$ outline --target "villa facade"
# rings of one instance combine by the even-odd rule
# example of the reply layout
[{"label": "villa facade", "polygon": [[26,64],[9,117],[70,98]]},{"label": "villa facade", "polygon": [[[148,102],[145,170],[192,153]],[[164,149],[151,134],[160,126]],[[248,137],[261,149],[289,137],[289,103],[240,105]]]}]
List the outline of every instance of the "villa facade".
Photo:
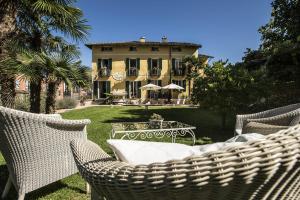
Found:
[{"label": "villa facade", "polygon": [[[126,99],[141,99],[143,102],[150,98],[165,98],[168,91],[158,91],[160,92],[142,90],[139,88],[149,83],[152,83],[161,86],[165,86],[171,83],[175,83],[185,89],[181,91],[174,91],[172,94],[173,98],[187,98],[191,95],[192,81],[187,81],[187,70],[182,66],[181,61],[185,56],[193,56],[198,57],[198,49],[202,46],[198,44],[179,42],[168,42],[165,37],[159,42],[148,42],[142,37],[139,41],[107,43],[96,43],[86,44],[86,46],[92,50],[92,69],[93,91],[93,99],[99,99],[106,98],[108,94],[123,94]],[[191,87],[188,86],[190,82]]]}]

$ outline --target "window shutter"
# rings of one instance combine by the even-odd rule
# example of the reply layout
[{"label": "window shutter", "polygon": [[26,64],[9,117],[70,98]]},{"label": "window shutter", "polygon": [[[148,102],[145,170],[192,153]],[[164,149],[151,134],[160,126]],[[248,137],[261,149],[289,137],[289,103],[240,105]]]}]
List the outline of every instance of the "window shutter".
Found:
[{"label": "window shutter", "polygon": [[138,98],[141,98],[141,88],[140,90],[141,85],[141,81],[137,81],[137,94]]},{"label": "window shutter", "polygon": [[125,64],[126,66],[126,70],[130,69],[129,68],[129,58],[126,58]]},{"label": "window shutter", "polygon": [[97,99],[98,93],[98,81],[94,81],[93,87],[93,91],[94,99]]},{"label": "window shutter", "polygon": [[109,70],[112,70],[112,59],[109,59]]},{"label": "window shutter", "polygon": [[107,81],[107,86],[106,84],[107,90],[106,89],[107,93],[110,93],[111,89],[111,82],[109,81]]},{"label": "window shutter", "polygon": [[97,71],[99,71],[101,69],[102,65],[102,59],[98,59],[97,66]]},{"label": "window shutter", "polygon": [[183,90],[186,91],[186,80],[183,80],[183,86],[181,86],[185,89]]},{"label": "window shutter", "polygon": [[148,72],[149,74],[151,70],[152,60],[151,58],[148,58]]},{"label": "window shutter", "polygon": [[172,58],[172,70],[174,73],[175,69],[175,58]]},{"label": "window shutter", "polygon": [[159,68],[162,69],[162,58],[159,58]]},{"label": "window shutter", "polygon": [[162,84],[162,80],[158,80],[158,86],[160,86],[161,88]]},{"label": "window shutter", "polygon": [[138,58],[136,59],[137,65],[137,69],[140,70],[140,58]]},{"label": "window shutter", "polygon": [[125,84],[127,95],[126,93],[126,98],[129,98],[129,86],[130,82],[128,81],[125,82],[126,86]]}]

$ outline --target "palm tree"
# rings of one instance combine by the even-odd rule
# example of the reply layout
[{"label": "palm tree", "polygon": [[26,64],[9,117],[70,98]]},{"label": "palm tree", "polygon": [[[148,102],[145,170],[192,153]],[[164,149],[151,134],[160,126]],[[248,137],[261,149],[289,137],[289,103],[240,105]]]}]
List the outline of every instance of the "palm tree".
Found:
[{"label": "palm tree", "polygon": [[87,71],[87,67],[81,65],[81,62],[76,60],[76,56],[77,52],[76,48],[70,44],[67,48],[52,54],[47,57],[46,56],[47,70],[48,75],[46,80],[48,85],[46,101],[46,113],[55,113],[56,94],[58,86],[63,82],[68,86],[71,87],[75,85],[80,87],[84,87],[87,83],[88,77]]},{"label": "palm tree", "polygon": [[[8,5],[14,5],[16,12],[16,19],[15,25],[18,33],[16,37],[12,37],[12,42],[20,44],[24,46],[21,48],[27,48],[38,53],[40,53],[47,49],[49,42],[46,38],[51,38],[53,32],[55,31],[63,33],[63,34],[72,38],[77,41],[85,39],[89,26],[85,25],[86,20],[82,19],[82,11],[71,6],[76,0],[0,0],[0,3],[4,2]],[[40,73],[41,79],[35,78],[34,80],[30,80],[30,111],[38,113],[40,112],[40,98],[43,73],[40,70],[37,66],[35,75]],[[8,10],[7,15],[11,13]]]},{"label": "palm tree", "polygon": [[184,57],[182,61],[183,68],[184,67],[187,71],[186,81],[187,79],[188,81],[188,95],[190,98],[191,92],[191,80],[198,76],[198,72],[197,72],[202,65],[202,64],[197,57],[193,56],[191,57]]},{"label": "palm tree", "polygon": [[14,107],[15,85],[15,74],[11,71],[4,65],[4,61],[8,59],[9,55],[8,51],[4,48],[4,44],[7,39],[11,37],[12,37],[15,32],[16,16],[16,10],[14,4],[6,4],[6,2],[2,0],[0,0],[0,88],[1,86],[0,93],[1,101],[3,106],[10,107]]}]

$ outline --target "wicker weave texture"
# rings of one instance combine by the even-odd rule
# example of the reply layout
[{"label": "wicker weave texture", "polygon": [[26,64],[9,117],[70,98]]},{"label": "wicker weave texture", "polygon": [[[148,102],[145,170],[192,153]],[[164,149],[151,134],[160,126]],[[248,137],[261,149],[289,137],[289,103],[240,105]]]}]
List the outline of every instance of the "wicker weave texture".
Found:
[{"label": "wicker weave texture", "polygon": [[215,200],[222,199],[226,200],[271,199],[300,199],[300,170],[299,166],[300,144],[300,125],[298,125],[267,136],[266,139],[249,142],[242,145],[231,148],[221,151],[212,152],[206,155],[190,157],[183,160],[171,161],[164,163],[159,163],[148,165],[133,166],[123,162],[117,161],[104,152],[100,147],[90,141],[78,140],[71,141],[71,147],[79,170],[84,179],[93,186],[94,194],[93,199],[100,199],[97,197],[104,197],[108,200],[182,200],[208,199]]},{"label": "wicker weave texture", "polygon": [[88,120],[65,120],[61,119],[60,115],[56,115],[34,114],[0,107],[0,149],[7,164],[10,175],[10,179],[18,192],[19,196],[23,196],[27,193],[66,177],[75,173],[78,171],[73,158],[69,144],[71,140],[76,139],[86,140],[85,126],[91,122]]},{"label": "wicker weave texture", "polygon": [[[300,110],[300,103],[296,103],[298,104],[294,104],[269,110],[257,113],[241,115],[237,115],[236,118],[236,127],[235,125],[236,134],[240,134],[246,120],[253,119],[259,119],[264,118],[260,121],[255,121],[257,122],[266,123],[272,121],[272,122],[278,120],[278,123],[272,123],[270,124],[276,125],[284,125],[279,121],[282,120],[287,120],[295,115],[299,114]],[[280,115],[280,117],[276,117],[278,115]],[[284,126],[286,126],[289,124],[285,124]],[[275,117],[275,118],[272,119],[272,117]],[[266,118],[265,120],[263,119]]]}]

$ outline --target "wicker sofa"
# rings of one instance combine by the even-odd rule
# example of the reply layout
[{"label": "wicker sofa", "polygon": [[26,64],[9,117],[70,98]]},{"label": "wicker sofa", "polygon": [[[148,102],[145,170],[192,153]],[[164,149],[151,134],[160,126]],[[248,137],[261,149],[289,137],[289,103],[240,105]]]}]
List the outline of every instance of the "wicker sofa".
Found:
[{"label": "wicker sofa", "polygon": [[[264,128],[268,129],[269,127],[269,130],[273,128],[273,130],[280,130],[283,128],[288,128],[289,126],[288,122],[296,117],[298,117],[300,112],[300,103],[296,103],[298,104],[294,104],[277,108],[257,113],[241,115],[237,115],[236,117],[235,134],[242,134],[242,129],[244,128],[245,122],[251,122],[265,123],[273,125],[273,127],[269,126]],[[287,126],[285,127],[275,127],[277,126]]]},{"label": "wicker sofa", "polygon": [[63,120],[60,115],[56,115],[34,114],[6,108],[0,106],[0,148],[7,165],[9,173],[9,177],[3,193],[2,198],[6,196],[12,184],[13,184],[17,191],[19,200],[24,199],[25,194],[59,180],[78,172],[69,144],[71,140],[76,139],[86,140],[85,126],[91,122],[88,120]]},{"label": "wicker sofa", "polygon": [[268,135],[265,139],[250,142],[221,151],[216,151],[205,155],[190,157],[183,160],[171,161],[164,163],[157,163],[149,165],[141,165],[135,166],[122,162],[116,160],[103,151],[100,147],[90,141],[87,141],[78,139],[71,142],[71,147],[79,170],[84,179],[92,186],[92,199],[121,200],[184,200],[207,199],[215,200],[222,199],[226,200],[257,199],[300,199],[300,125]]}]

